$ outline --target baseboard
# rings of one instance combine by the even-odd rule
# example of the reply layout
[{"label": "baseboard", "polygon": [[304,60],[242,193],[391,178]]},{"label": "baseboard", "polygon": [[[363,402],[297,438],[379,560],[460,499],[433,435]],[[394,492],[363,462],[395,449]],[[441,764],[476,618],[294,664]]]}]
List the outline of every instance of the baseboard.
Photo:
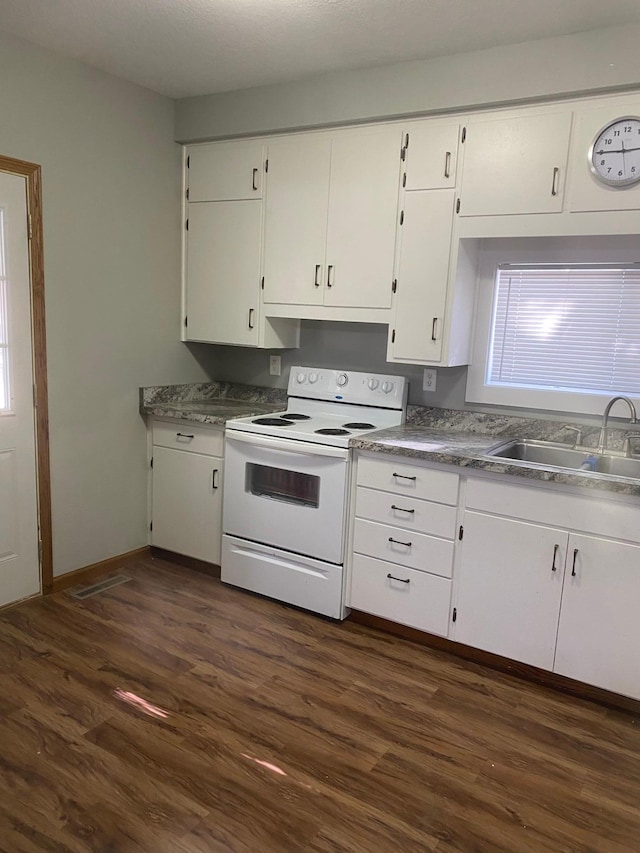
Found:
[{"label": "baseboard", "polygon": [[149,545],[93,564],[53,578],[52,592],[54,593],[85,582],[95,577],[124,567],[149,555]]},{"label": "baseboard", "polygon": [[640,714],[640,701],[577,681],[573,679],[459,643],[356,610],[352,610],[349,618],[353,621],[403,638],[424,646],[448,653],[464,659],[567,694],[613,708],[630,712],[636,715]]},{"label": "baseboard", "polygon": [[151,557],[174,563],[208,575],[215,578],[220,578],[221,570],[220,566],[218,565],[153,546],[150,549],[151,553]]}]

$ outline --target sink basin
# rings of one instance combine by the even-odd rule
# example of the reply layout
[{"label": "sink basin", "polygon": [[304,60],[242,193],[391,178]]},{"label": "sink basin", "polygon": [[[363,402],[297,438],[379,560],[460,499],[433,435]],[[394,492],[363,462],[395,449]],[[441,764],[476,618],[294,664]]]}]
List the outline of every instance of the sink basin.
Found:
[{"label": "sink basin", "polygon": [[597,472],[618,476],[640,479],[640,459],[630,458],[612,453],[598,454],[587,449],[575,449],[549,442],[519,439],[500,443],[489,449],[486,455],[496,457],[576,470],[580,468],[588,457],[595,457],[597,461],[593,470]]}]

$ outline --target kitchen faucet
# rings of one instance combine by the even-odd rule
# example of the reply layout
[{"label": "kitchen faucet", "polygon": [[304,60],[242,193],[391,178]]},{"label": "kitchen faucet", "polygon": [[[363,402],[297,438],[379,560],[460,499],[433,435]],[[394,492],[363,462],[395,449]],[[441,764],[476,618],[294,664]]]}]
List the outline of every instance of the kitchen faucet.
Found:
[{"label": "kitchen faucet", "polygon": [[607,440],[608,420],[610,412],[614,404],[619,401],[623,401],[629,406],[630,414],[629,424],[637,424],[637,416],[635,407],[632,401],[627,396],[614,396],[608,403],[604,411],[602,425],[600,432],[597,450],[598,453],[603,453],[607,448]]}]

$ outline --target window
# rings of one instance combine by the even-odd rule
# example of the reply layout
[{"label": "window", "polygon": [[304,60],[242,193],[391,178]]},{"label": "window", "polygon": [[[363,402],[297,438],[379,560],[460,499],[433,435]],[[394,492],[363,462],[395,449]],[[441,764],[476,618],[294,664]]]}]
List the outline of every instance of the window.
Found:
[{"label": "window", "polygon": [[9,380],[7,320],[7,287],[4,238],[5,233],[3,211],[0,209],[0,412],[8,411],[10,398],[9,387]]},{"label": "window", "polygon": [[480,277],[477,324],[473,360],[468,372],[467,399],[471,401],[579,413],[601,413],[608,399],[618,394],[640,398],[640,264],[629,262],[629,252],[623,252],[623,261],[585,262],[547,263],[539,262],[496,262],[496,252]]}]

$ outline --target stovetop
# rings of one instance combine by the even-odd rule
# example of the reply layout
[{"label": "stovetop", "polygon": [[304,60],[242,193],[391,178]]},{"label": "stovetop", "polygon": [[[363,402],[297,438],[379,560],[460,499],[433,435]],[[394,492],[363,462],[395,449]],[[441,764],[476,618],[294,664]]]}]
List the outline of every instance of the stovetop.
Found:
[{"label": "stovetop", "polygon": [[345,447],[351,438],[404,422],[406,411],[406,380],[402,377],[315,368],[292,367],[289,382],[288,411],[234,419],[227,422],[227,430],[245,432],[285,438],[290,440]]}]

